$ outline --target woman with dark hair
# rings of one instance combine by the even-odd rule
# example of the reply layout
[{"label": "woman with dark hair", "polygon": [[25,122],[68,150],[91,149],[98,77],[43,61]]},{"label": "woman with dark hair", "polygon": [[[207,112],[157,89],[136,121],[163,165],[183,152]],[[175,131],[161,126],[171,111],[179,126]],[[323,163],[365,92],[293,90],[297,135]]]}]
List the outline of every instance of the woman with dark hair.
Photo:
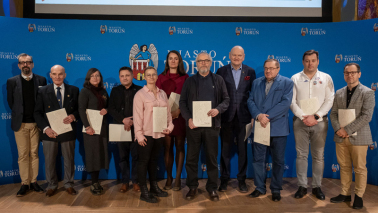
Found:
[{"label": "woman with dark hair", "polygon": [[[108,146],[107,148],[108,140],[108,125],[106,116],[108,103],[108,96],[107,92],[104,88],[103,82],[103,78],[99,70],[95,68],[88,69],[83,87],[79,95],[79,114],[85,128],[85,133],[83,133],[85,156],[85,161],[86,171],[90,173],[92,180],[92,184],[90,188],[91,193],[95,195],[101,195],[103,190],[103,189],[99,182],[99,171],[102,169],[109,169]],[[103,118],[101,131],[99,135],[95,134],[95,130],[91,127],[87,117],[86,111],[87,109],[98,110],[100,114],[104,116]]]},{"label": "woman with dark hair", "polygon": [[[185,147],[186,127],[185,120],[180,113],[180,109],[178,109],[173,112],[171,112],[174,126],[175,126],[171,134],[165,136],[165,140],[164,144],[165,150],[164,159],[167,172],[167,180],[164,189],[168,190],[172,188],[172,183],[173,179],[172,175],[172,171],[174,159],[173,146],[176,145],[176,175],[175,184],[173,188],[174,191],[179,191],[181,188],[181,174],[184,162],[185,154]],[[165,68],[162,74],[159,75],[156,84],[156,86],[163,90],[167,94],[168,99],[172,92],[180,94],[185,81],[189,76],[186,74],[182,58],[179,52],[175,50],[173,50],[168,53],[166,60]]]},{"label": "woman with dark hair", "polygon": [[[133,104],[133,117],[135,137],[138,142],[138,176],[141,192],[140,199],[147,202],[154,203],[158,202],[158,199],[154,196],[161,197],[167,197],[168,193],[160,189],[157,183],[157,168],[160,149],[164,139],[164,136],[171,133],[174,128],[171,115],[170,109],[168,106],[168,101],[167,96],[164,91],[160,89],[156,86],[157,76],[157,70],[153,67],[147,67],[144,72],[146,77],[147,84],[135,94]],[[154,131],[153,124],[153,112],[155,107],[167,107],[167,127],[161,132]],[[150,191],[148,191],[146,178],[147,172],[148,171],[150,183]]]}]

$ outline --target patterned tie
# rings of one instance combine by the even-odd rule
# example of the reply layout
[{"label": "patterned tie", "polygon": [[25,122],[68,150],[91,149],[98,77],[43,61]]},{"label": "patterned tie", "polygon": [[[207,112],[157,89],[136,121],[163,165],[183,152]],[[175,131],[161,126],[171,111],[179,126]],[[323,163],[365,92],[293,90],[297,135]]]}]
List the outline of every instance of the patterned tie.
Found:
[{"label": "patterned tie", "polygon": [[62,108],[62,96],[60,90],[62,89],[59,87],[57,87],[57,97],[59,104],[60,108]]},{"label": "patterned tie", "polygon": [[27,75],[26,80],[29,81],[30,79],[29,75],[28,77]]}]

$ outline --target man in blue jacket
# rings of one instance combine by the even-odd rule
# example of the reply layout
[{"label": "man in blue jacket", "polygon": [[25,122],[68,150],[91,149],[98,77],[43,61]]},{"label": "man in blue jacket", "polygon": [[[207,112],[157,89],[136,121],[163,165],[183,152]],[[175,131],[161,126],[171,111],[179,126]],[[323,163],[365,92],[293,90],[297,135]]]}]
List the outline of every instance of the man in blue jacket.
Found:
[{"label": "man in blue jacket", "polygon": [[265,184],[266,180],[266,174],[265,163],[267,150],[269,149],[272,156],[273,165],[272,176],[270,187],[273,201],[281,201],[280,190],[282,190],[282,181],[284,169],[284,160],[287,137],[289,130],[288,113],[292,99],[293,93],[293,81],[283,76],[279,75],[280,65],[276,59],[269,59],[264,62],[264,76],[257,79],[253,82],[251,91],[247,104],[252,117],[256,119],[256,125],[261,125],[264,129],[270,122],[270,146],[268,146],[255,142],[252,145],[253,156],[254,182],[256,189],[248,196],[253,197],[258,197],[261,195],[266,194],[266,188]]}]

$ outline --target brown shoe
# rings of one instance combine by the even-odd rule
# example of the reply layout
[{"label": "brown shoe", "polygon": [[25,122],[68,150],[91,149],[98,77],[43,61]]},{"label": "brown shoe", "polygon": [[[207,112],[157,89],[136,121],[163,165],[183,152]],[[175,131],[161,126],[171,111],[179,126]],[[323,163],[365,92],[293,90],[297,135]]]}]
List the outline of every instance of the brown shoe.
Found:
[{"label": "brown shoe", "polygon": [[135,183],[133,185],[133,190],[136,192],[140,192],[140,188],[139,184]]},{"label": "brown shoe", "polygon": [[66,192],[71,195],[76,195],[77,192],[76,191],[73,187],[70,187],[66,189]]},{"label": "brown shoe", "polygon": [[56,190],[57,189],[48,189],[46,193],[46,196],[49,197],[53,196],[55,194]]},{"label": "brown shoe", "polygon": [[122,184],[121,189],[120,187],[120,192],[123,193],[127,192],[129,188],[129,184],[128,183],[126,184]]}]

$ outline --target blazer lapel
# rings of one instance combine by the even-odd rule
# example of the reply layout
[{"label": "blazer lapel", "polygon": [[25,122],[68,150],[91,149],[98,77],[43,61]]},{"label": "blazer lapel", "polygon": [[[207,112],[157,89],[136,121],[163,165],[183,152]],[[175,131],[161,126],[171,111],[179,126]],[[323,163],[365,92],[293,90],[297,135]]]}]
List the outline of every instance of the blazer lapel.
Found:
[{"label": "blazer lapel", "polygon": [[354,108],[351,106],[353,106],[356,100],[359,96],[361,94],[361,90],[360,90],[361,88],[360,83],[359,85],[354,92],[351,98],[351,100],[349,104],[348,109]]},{"label": "blazer lapel", "polygon": [[48,87],[47,94],[48,92],[48,96],[51,100],[51,101],[54,105],[54,109],[60,109],[59,103],[55,94],[54,87],[53,83],[52,85],[51,83]]},{"label": "blazer lapel", "polygon": [[39,83],[35,74],[32,75],[34,75],[32,79],[33,79],[34,85],[34,97],[36,101],[36,95],[37,97]]},{"label": "blazer lapel", "polygon": [[16,88],[18,88],[17,93],[18,94],[21,96],[21,100],[23,100],[22,97],[22,84],[21,79],[22,77],[20,73],[16,79]]},{"label": "blazer lapel", "polygon": [[342,105],[342,109],[346,109],[347,97],[347,87],[343,87],[345,88],[342,88],[341,97]]},{"label": "blazer lapel", "polygon": [[64,97],[63,104],[63,108],[66,108],[71,99],[70,95],[71,91],[71,87],[69,85],[65,84],[64,83],[65,87]]},{"label": "blazer lapel", "polygon": [[[267,96],[266,97],[267,100],[270,96],[272,96],[273,93],[275,89],[280,83],[281,79],[279,75],[277,75],[276,78],[273,83],[269,91]],[[264,91],[265,93],[265,90]]]},{"label": "blazer lapel", "polygon": [[238,89],[241,88],[241,85],[244,81],[245,76],[247,75],[247,71],[245,70],[245,66],[242,66],[241,74],[239,82]]},{"label": "blazer lapel", "polygon": [[229,67],[227,69],[227,75],[228,75],[226,79],[223,79],[226,81],[227,79],[231,79],[231,83],[235,89],[236,90],[235,80],[233,76],[231,64],[229,64]]}]

